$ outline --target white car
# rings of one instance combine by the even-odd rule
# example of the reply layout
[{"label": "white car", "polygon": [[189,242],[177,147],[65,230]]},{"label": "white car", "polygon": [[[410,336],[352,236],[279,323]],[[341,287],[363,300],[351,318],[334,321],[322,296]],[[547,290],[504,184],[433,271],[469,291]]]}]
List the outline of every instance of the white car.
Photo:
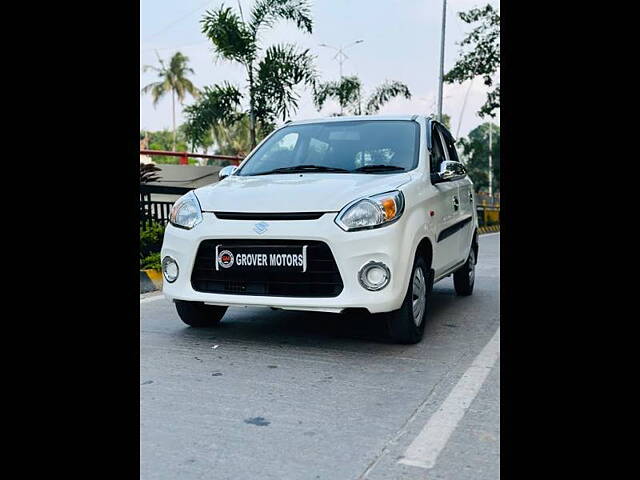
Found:
[{"label": "white car", "polygon": [[194,327],[215,325],[221,320],[228,306],[242,305],[341,313],[364,310],[385,320],[391,339],[401,343],[416,343],[422,338],[432,284],[452,274],[457,295],[471,295],[474,284],[474,269],[478,253],[476,212],[473,185],[458,158],[453,138],[444,126],[430,118],[416,115],[340,117],[287,123],[264,139],[238,167],[224,167],[218,183],[193,190],[179,199],[173,206],[161,250],[164,296],[174,301],[181,320]]}]

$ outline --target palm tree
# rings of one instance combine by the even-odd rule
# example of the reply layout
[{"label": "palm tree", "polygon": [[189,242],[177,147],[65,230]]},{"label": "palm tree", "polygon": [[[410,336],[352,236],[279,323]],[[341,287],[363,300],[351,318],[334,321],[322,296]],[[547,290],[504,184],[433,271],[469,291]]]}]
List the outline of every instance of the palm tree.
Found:
[{"label": "palm tree", "polygon": [[158,56],[160,67],[150,66],[144,66],[143,71],[153,70],[158,73],[159,81],[150,84],[144,87],[141,91],[142,94],[151,93],[153,101],[154,108],[162,97],[171,91],[172,101],[173,141],[173,152],[176,148],[176,133],[175,104],[176,96],[182,106],[187,93],[197,99],[199,95],[199,91],[187,77],[187,74],[194,74],[193,69],[187,66],[189,59],[180,52],[176,52],[170,60],[169,66],[166,66],[163,60]]},{"label": "palm tree", "polygon": [[341,77],[339,81],[331,81],[319,84],[314,91],[313,100],[319,112],[327,99],[332,98],[337,100],[342,109],[354,114],[360,114],[360,106],[361,100],[360,96],[362,85],[358,77],[354,76],[349,76],[345,77]]},{"label": "palm tree", "polygon": [[147,183],[156,181],[160,179],[160,176],[155,172],[161,171],[161,169],[156,165],[152,163],[148,163],[146,164],[140,163],[140,183]]},{"label": "palm tree", "polygon": [[244,157],[251,151],[250,136],[250,126],[249,117],[246,113],[238,116],[236,121],[228,125],[215,125],[212,129],[212,135],[215,141],[217,148],[216,153],[222,155],[234,155]]},{"label": "palm tree", "polygon": [[[212,42],[218,57],[239,63],[246,70],[248,87],[248,108],[250,143],[252,149],[256,144],[256,135],[271,129],[277,117],[284,119],[297,109],[299,97],[294,88],[299,84],[314,85],[316,76],[313,59],[308,50],[300,51],[292,44],[279,44],[264,48],[260,43],[260,35],[263,29],[271,27],[279,20],[291,21],[302,31],[312,34],[309,0],[256,0],[246,22],[242,10],[238,16],[230,7],[221,6],[216,10],[206,12],[202,20],[202,31]],[[235,122],[240,106],[240,102],[244,96],[236,86],[225,83],[206,88],[202,100],[186,109],[189,136],[191,141],[198,143],[215,124],[227,125]]]},{"label": "palm tree", "polygon": [[[314,103],[319,112],[321,110],[327,99],[332,98],[336,100],[342,108],[355,115],[362,115],[362,101],[361,96],[362,86],[361,82],[357,76],[348,76],[342,77],[337,81],[330,81],[319,84],[314,91]],[[401,96],[408,99],[412,97],[408,88],[404,83],[397,81],[387,81],[376,88],[374,92],[370,95],[366,103],[365,110],[365,115],[376,114],[384,104],[394,97]]]}]

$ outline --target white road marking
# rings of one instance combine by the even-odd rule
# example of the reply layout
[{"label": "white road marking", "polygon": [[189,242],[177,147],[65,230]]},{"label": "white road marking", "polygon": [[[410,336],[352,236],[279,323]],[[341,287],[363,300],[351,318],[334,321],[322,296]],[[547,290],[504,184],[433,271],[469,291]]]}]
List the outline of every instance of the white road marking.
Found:
[{"label": "white road marking", "polygon": [[157,300],[166,298],[161,294],[158,295],[142,298],[140,300],[141,305],[143,303],[151,302]]},{"label": "white road marking", "polygon": [[490,233],[482,234],[481,233],[480,238],[494,235],[498,235],[501,233],[499,232],[492,232],[494,233]]},{"label": "white road marking", "polygon": [[425,426],[405,451],[404,456],[398,463],[429,469],[434,467],[439,454],[446,445],[451,435],[478,393],[489,373],[499,357],[500,349],[500,326],[496,332],[454,387],[439,409],[431,417]]}]

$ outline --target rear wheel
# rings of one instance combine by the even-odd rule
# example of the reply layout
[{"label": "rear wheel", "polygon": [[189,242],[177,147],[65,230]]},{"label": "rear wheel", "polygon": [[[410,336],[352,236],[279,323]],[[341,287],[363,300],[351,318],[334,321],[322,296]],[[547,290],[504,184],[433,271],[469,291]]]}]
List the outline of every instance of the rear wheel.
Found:
[{"label": "rear wheel", "polygon": [[218,325],[225,313],[228,307],[222,306],[207,305],[201,302],[194,302],[178,300],[175,300],[175,304],[178,314],[183,322],[188,325],[194,327],[205,327]]},{"label": "rear wheel", "polygon": [[388,333],[391,339],[397,343],[410,344],[418,343],[422,338],[424,333],[426,314],[433,282],[431,274],[423,258],[417,257],[414,263],[410,282],[402,306],[398,310],[385,314]]},{"label": "rear wheel", "polygon": [[455,290],[457,295],[464,296],[472,295],[475,278],[476,250],[472,247],[466,262],[463,267],[456,271],[453,276]]}]

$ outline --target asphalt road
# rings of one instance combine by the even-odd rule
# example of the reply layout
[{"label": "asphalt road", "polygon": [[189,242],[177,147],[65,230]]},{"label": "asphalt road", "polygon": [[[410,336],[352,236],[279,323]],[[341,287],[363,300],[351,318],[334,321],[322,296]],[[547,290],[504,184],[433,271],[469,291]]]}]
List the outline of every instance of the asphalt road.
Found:
[{"label": "asphalt road", "polygon": [[329,314],[278,311],[256,308],[229,308],[219,328],[195,329],[184,326],[166,298],[140,297],[140,479],[161,479],[435,479],[499,479],[499,374],[500,274],[498,233],[481,236],[474,294],[470,297],[455,297],[451,277],[435,285],[424,339],[418,346],[391,345],[368,319]]}]

